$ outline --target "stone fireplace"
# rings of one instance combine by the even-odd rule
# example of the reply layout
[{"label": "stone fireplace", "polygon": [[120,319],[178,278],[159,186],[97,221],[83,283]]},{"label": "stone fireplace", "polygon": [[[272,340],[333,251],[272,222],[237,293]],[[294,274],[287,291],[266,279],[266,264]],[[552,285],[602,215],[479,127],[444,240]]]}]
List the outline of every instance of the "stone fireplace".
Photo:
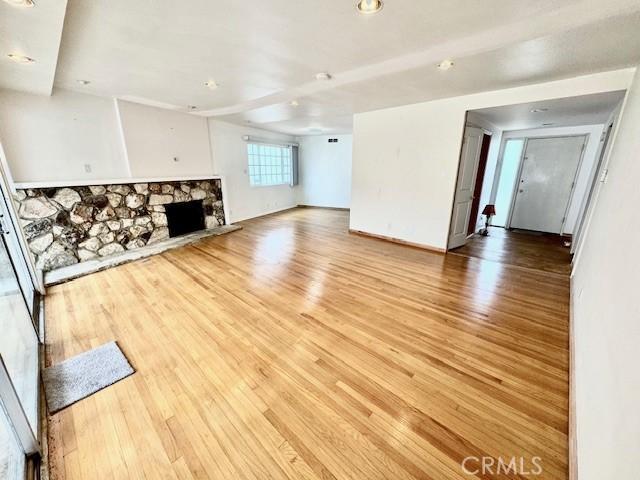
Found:
[{"label": "stone fireplace", "polygon": [[[23,230],[36,263],[36,267],[46,272],[77,263],[111,256],[157,243],[190,231],[215,228],[226,224],[224,212],[220,178],[203,180],[138,183],[120,183],[104,185],[55,187],[51,188],[21,188],[16,191],[15,197]],[[171,211],[173,222],[169,223],[167,210]],[[184,226],[185,221],[191,225]]]}]

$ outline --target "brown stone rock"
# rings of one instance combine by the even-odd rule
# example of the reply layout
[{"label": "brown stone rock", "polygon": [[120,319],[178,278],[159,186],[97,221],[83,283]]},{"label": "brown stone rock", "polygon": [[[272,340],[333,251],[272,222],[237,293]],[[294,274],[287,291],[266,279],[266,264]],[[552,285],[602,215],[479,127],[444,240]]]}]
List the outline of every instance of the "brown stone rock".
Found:
[{"label": "brown stone rock", "polygon": [[126,246],[127,250],[132,250],[140,248],[145,246],[146,244],[145,240],[141,238],[136,238],[127,243]]},{"label": "brown stone rock", "polygon": [[116,241],[119,243],[123,245],[127,244],[131,239],[131,236],[128,231],[120,231],[116,236]]},{"label": "brown stone rock", "polygon": [[43,253],[54,241],[53,234],[48,232],[47,234],[43,235],[32,240],[29,244],[29,248],[34,254],[39,255]]},{"label": "brown stone rock", "polygon": [[49,200],[43,196],[38,197],[31,197],[21,202],[19,209],[19,216],[24,219],[40,219],[50,217],[56,214],[60,210]]},{"label": "brown stone rock", "polygon": [[95,210],[93,206],[81,203],[77,203],[73,208],[70,214],[70,219],[72,223],[79,224],[92,220],[93,214]]},{"label": "brown stone rock", "polygon": [[90,236],[94,237],[105,234],[109,232],[109,229],[106,224],[102,223],[93,224],[88,233]]},{"label": "brown stone rock", "polygon": [[106,245],[99,250],[98,253],[101,257],[103,257],[111,255],[122,252],[124,251],[124,247],[118,243],[112,243],[107,245]]},{"label": "brown stone rock", "polygon": [[25,191],[23,190],[17,190],[13,197],[17,202],[20,202],[27,198],[27,195]]},{"label": "brown stone rock", "polygon": [[116,237],[114,232],[109,231],[108,233],[105,233],[98,236],[99,240],[105,245],[111,243],[115,241]]},{"label": "brown stone rock", "polygon": [[136,238],[140,236],[144,233],[148,231],[147,227],[142,226],[138,225],[133,225],[135,226],[130,227],[129,231],[130,235],[132,238]]},{"label": "brown stone rock", "polygon": [[148,183],[142,183],[138,184],[134,184],[134,188],[137,194],[147,195],[149,192],[149,187]]},{"label": "brown stone rock", "polygon": [[30,223],[23,227],[24,234],[28,240],[38,237],[51,231],[52,230],[53,222],[51,219],[41,219]]},{"label": "brown stone rock", "polygon": [[116,213],[114,209],[109,205],[96,214],[95,219],[96,220],[101,222],[104,221],[110,220],[116,218]]},{"label": "brown stone rock", "polygon": [[73,253],[65,249],[63,245],[57,242],[53,242],[45,252],[37,257],[36,268],[47,271],[78,263],[78,260]]},{"label": "brown stone rock", "polygon": [[167,226],[168,224],[167,218],[165,213],[157,212],[152,212],[151,217],[153,224],[157,227],[163,226]]},{"label": "brown stone rock", "polygon": [[119,207],[115,209],[115,212],[118,218],[122,219],[131,218],[133,215],[133,213],[129,208],[125,207]]},{"label": "brown stone rock", "polygon": [[55,201],[68,211],[77,203],[81,201],[81,197],[76,191],[69,188],[64,188],[57,190],[53,197],[54,202]]},{"label": "brown stone rock", "polygon": [[112,231],[118,231],[121,227],[121,221],[119,220],[110,220],[106,222],[107,227]]},{"label": "brown stone rock", "polygon": [[185,202],[191,200],[191,198],[190,194],[185,192],[181,190],[176,189],[173,194],[174,196],[174,202],[176,203],[181,202]]},{"label": "brown stone rock", "polygon": [[167,227],[159,227],[154,230],[149,238],[147,243],[148,245],[169,239],[169,232]]},{"label": "brown stone rock", "polygon": [[204,199],[207,197],[207,193],[205,190],[198,188],[193,188],[190,193],[192,200],[199,200]]},{"label": "brown stone rock", "polygon": [[111,192],[106,194],[106,196],[110,205],[114,208],[120,206],[123,197],[120,194]]},{"label": "brown stone rock", "polygon": [[81,261],[85,261],[93,259],[97,257],[97,253],[87,250],[83,249],[79,249],[78,252],[78,256],[80,260]]},{"label": "brown stone rock", "polygon": [[86,237],[86,232],[82,226],[65,227],[57,237],[57,241],[63,245],[66,248],[73,251],[77,248],[78,244],[83,241]]},{"label": "brown stone rock", "polygon": [[205,219],[205,228],[208,229],[214,228],[220,226],[220,224],[218,220],[215,216],[206,216]]},{"label": "brown stone rock", "polygon": [[97,237],[93,237],[79,244],[79,248],[85,249],[92,252],[97,252],[102,245],[100,241]]},{"label": "brown stone rock", "polygon": [[144,205],[145,196],[141,194],[131,193],[125,197],[125,203],[128,208],[132,209],[136,209]]},{"label": "brown stone rock", "polygon": [[152,217],[148,215],[144,216],[141,216],[135,219],[134,222],[135,225],[143,226],[147,226],[151,223],[152,219]]},{"label": "brown stone rock", "polygon": [[128,194],[131,190],[131,188],[127,185],[118,184],[114,185],[111,185],[106,188],[110,192],[116,193],[124,196]]},{"label": "brown stone rock", "polygon": [[168,204],[173,202],[173,195],[165,194],[151,194],[149,198],[148,204],[151,206],[158,205]]},{"label": "brown stone rock", "polygon": [[109,205],[110,204],[107,196],[105,195],[99,195],[95,196],[90,196],[85,198],[84,203],[86,203],[92,205],[98,209],[103,209]]}]

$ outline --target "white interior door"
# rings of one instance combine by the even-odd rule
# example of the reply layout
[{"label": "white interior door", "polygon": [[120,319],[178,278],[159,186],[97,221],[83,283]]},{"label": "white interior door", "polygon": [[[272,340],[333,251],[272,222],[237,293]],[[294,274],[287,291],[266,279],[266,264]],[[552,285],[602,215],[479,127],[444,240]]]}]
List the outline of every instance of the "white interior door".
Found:
[{"label": "white interior door", "polygon": [[478,165],[483,137],[484,133],[481,129],[473,127],[467,127],[465,131],[455,195],[452,220],[448,247],[449,249],[456,248],[465,244],[468,236],[467,230],[470,217]]},{"label": "white interior door", "polygon": [[523,159],[521,173],[517,187],[509,226],[513,228],[561,234],[576,175],[587,136],[571,136],[564,137],[530,138],[527,142]]}]

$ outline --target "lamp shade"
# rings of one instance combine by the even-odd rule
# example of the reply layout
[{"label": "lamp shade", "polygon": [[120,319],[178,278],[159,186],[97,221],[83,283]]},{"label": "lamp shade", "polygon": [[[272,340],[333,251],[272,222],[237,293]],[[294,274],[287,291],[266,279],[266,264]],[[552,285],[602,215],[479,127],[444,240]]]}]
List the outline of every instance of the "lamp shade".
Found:
[{"label": "lamp shade", "polygon": [[482,212],[482,215],[491,216],[496,214],[495,205],[493,204],[487,204],[484,208]]}]

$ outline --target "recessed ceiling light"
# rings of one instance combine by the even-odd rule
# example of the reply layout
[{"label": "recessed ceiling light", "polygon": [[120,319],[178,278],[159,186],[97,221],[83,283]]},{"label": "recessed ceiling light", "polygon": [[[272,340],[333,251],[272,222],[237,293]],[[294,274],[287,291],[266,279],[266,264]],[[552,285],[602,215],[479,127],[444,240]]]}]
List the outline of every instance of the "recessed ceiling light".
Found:
[{"label": "recessed ceiling light", "polygon": [[448,70],[454,66],[454,62],[452,60],[448,59],[444,60],[437,65],[438,69],[443,70]]},{"label": "recessed ceiling light", "polygon": [[548,111],[548,108],[534,108],[529,111],[532,113],[539,113]]},{"label": "recessed ceiling light", "polygon": [[297,107],[299,106],[299,102],[297,100],[293,100],[288,104],[293,107]]},{"label": "recessed ceiling light", "polygon": [[35,5],[34,4],[33,0],[5,0],[5,2],[11,5],[21,7],[32,7]]},{"label": "recessed ceiling light", "polygon": [[36,61],[32,58],[24,55],[13,53],[9,53],[8,57],[15,62],[25,64],[33,63]]},{"label": "recessed ceiling light", "polygon": [[383,3],[382,0],[360,0],[357,4],[356,9],[361,13],[366,15],[376,13],[380,11],[383,7]]},{"label": "recessed ceiling light", "polygon": [[332,76],[328,73],[324,72],[320,72],[315,75],[316,80],[323,81],[331,80]]},{"label": "recessed ceiling light", "polygon": [[210,80],[204,83],[205,86],[210,89],[213,90],[217,89],[219,85],[214,81],[216,80]]},{"label": "recessed ceiling light", "polygon": [[79,79],[75,81],[81,85],[85,86],[91,83],[89,80]]}]

